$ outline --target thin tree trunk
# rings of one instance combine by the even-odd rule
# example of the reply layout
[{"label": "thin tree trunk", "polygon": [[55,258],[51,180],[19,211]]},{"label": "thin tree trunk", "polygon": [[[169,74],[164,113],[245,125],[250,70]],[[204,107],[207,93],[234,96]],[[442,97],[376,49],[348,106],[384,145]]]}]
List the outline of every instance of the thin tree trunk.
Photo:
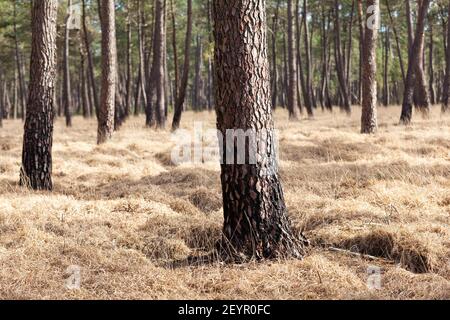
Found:
[{"label": "thin tree trunk", "polygon": [[345,79],[344,70],[344,65],[342,59],[341,40],[340,29],[339,4],[338,0],[335,0],[335,5],[334,9],[335,13],[335,56],[337,73],[339,85],[341,90],[341,94],[343,99],[343,108],[347,114],[351,113],[350,101],[348,95],[347,83]]},{"label": "thin tree trunk", "polygon": [[[156,91],[156,104],[155,108],[156,120],[156,124],[158,128],[164,128],[166,119],[165,116],[165,95],[164,54],[166,42],[164,23],[164,15],[165,9],[164,0],[155,0],[156,5],[155,10],[155,28],[153,44],[153,57],[152,74],[151,78]],[[152,99],[152,95],[148,95],[148,104]],[[152,121],[150,116],[150,123],[147,121],[148,126]],[[153,90],[148,91],[152,92]]]},{"label": "thin tree trunk", "polygon": [[363,52],[364,56],[363,63],[363,84],[361,129],[361,133],[371,134],[377,132],[377,91],[376,72],[377,68],[376,53],[377,40],[379,24],[379,0],[366,0],[367,8],[373,7],[373,11],[367,13],[366,20],[367,21],[373,17],[377,17],[374,26],[368,24],[367,22],[364,34],[364,48]]},{"label": "thin tree trunk", "polygon": [[434,51],[434,42],[433,27],[433,23],[431,20],[429,23],[429,70],[428,74],[429,78],[429,86],[430,102],[433,106],[436,102],[436,97],[434,85],[434,63],[433,59]]},{"label": "thin tree trunk", "polygon": [[298,113],[297,82],[297,67],[296,50],[294,28],[294,11],[293,0],[288,0],[287,14],[288,18],[287,23],[288,23],[288,27],[287,31],[288,35],[288,65],[289,83],[287,89],[288,108],[290,120],[298,120]]},{"label": "thin tree trunk", "polygon": [[98,119],[99,108],[100,110],[96,81],[95,83],[94,66],[92,54],[90,45],[89,34],[90,34],[87,27],[86,16],[86,0],[82,0],[82,9],[83,29],[85,45],[88,62],[88,74],[92,91],[93,100],[95,109],[95,113]]},{"label": "thin tree trunk", "polygon": [[98,130],[97,143],[100,144],[104,143],[111,139],[114,129],[115,102],[117,69],[117,63],[116,59],[117,55],[115,28],[115,8],[113,0],[101,0],[100,16],[102,35],[102,76],[101,99],[98,121]]},{"label": "thin tree trunk", "polygon": [[[450,31],[450,19],[447,23],[447,34],[446,32],[447,41],[446,60],[446,68],[443,87],[442,104],[442,113],[445,113],[449,111],[449,107],[450,87],[450,44]],[[449,0],[448,5],[448,17],[450,17],[450,0]]]},{"label": "thin tree trunk", "polygon": [[390,45],[390,31],[389,27],[386,27],[385,30],[384,51],[384,58],[383,79],[383,102],[384,106],[388,106],[390,103],[389,96],[390,98],[390,93],[388,77],[389,67]]},{"label": "thin tree trunk", "polygon": [[66,15],[65,24],[64,49],[63,58],[64,70],[63,77],[64,75],[63,84],[63,92],[64,110],[67,128],[72,126],[71,113],[72,102],[71,99],[70,76],[69,59],[69,54],[70,50],[69,43],[70,39],[69,38],[69,19],[71,18],[71,14],[70,9],[72,4],[72,0],[68,0],[67,17]]},{"label": "thin tree trunk", "polygon": [[273,18],[272,31],[272,79],[272,86],[271,84],[272,92],[272,109],[276,109],[277,105],[278,85],[278,80],[277,57],[277,53],[276,46],[278,29],[278,25],[280,2],[282,0],[277,0],[276,10]]},{"label": "thin tree trunk", "polygon": [[132,90],[132,49],[131,44],[132,40],[131,17],[131,11],[130,0],[127,0],[127,22],[126,20],[127,26],[127,51],[126,58],[127,62],[126,75],[126,80],[125,103],[125,115],[124,113],[125,118],[128,118],[131,112]]},{"label": "thin tree trunk", "polygon": [[186,97],[186,92],[189,79],[190,59],[191,44],[192,32],[192,0],[187,0],[187,22],[185,42],[185,46],[184,53],[185,51],[184,61],[183,72],[178,94],[176,98],[173,120],[172,125],[172,130],[176,130],[179,128],[184,105]]},{"label": "thin tree trunk", "polygon": [[21,56],[19,45],[18,35],[17,28],[17,0],[14,0],[14,21],[13,26],[14,30],[15,52],[15,59],[17,68],[18,82],[18,94],[21,110],[21,116],[22,120],[25,120],[26,112],[26,101],[27,97],[23,69],[23,62]]},{"label": "thin tree trunk", "polygon": [[56,62],[57,12],[58,0],[41,0],[33,1],[32,16],[32,39],[30,75],[30,92],[28,101],[23,143],[22,164],[20,175],[20,185],[39,190],[52,190],[52,150],[54,106],[54,93],[56,74]]},{"label": "thin tree trunk", "polygon": [[392,12],[390,6],[389,0],[386,0],[386,5],[388,12],[391,24],[391,26],[393,29],[394,34],[396,43],[397,53],[399,60],[400,67],[402,75],[403,83],[404,85],[406,80],[406,76],[402,55],[399,37],[396,26],[393,19]]}]

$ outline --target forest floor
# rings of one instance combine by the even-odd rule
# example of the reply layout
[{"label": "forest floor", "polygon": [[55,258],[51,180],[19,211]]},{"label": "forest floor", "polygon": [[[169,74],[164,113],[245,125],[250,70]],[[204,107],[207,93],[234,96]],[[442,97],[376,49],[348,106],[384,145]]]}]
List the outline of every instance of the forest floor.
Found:
[{"label": "forest floor", "polygon": [[[296,229],[304,229],[312,244],[305,259],[233,265],[186,259],[212,249],[221,232],[222,218],[219,166],[215,164],[173,166],[170,160],[171,149],[170,132],[144,129],[144,118],[131,118],[107,145],[96,146],[96,121],[75,117],[72,129],[66,129],[62,118],[56,122],[54,138],[54,193],[32,192],[18,186],[23,124],[19,121],[6,120],[0,132],[0,299],[343,299],[450,299],[450,117],[441,119],[437,105],[430,119],[425,120],[416,115],[412,127],[398,126],[399,107],[379,108],[380,130],[376,136],[359,135],[359,107],[350,119],[337,111],[333,114],[318,112],[315,119],[290,123],[282,110],[275,112],[281,143],[281,173],[289,212]],[[214,128],[215,115],[207,112],[196,114],[189,112],[182,117],[185,128],[193,127],[193,121],[205,121],[205,127]],[[69,290],[65,282],[71,265],[80,266],[81,289]],[[377,290],[368,285],[369,273],[374,267],[381,268],[381,285]]]}]

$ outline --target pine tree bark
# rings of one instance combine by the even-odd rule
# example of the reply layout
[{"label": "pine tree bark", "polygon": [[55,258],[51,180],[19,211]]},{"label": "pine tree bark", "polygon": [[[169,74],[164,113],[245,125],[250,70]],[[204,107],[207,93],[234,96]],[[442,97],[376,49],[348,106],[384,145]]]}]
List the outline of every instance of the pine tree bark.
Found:
[{"label": "pine tree bark", "polygon": [[[409,56],[407,77],[406,77],[404,93],[401,116],[400,121],[402,124],[409,125],[412,119],[412,107],[414,103],[414,94],[417,80],[417,70],[422,68],[423,48],[423,43],[425,24],[427,14],[430,0],[422,0],[422,4],[419,8],[417,20],[416,32],[411,50]],[[427,97],[426,88],[425,90],[425,94]]]},{"label": "pine tree bark", "polygon": [[223,238],[219,246],[220,252],[233,260],[273,258],[289,256],[302,257],[304,253],[304,242],[294,235],[287,213],[275,158],[275,140],[271,104],[269,66],[267,54],[266,7],[264,0],[214,0],[215,36],[216,96],[217,127],[224,137],[218,141],[223,145],[223,158],[228,151],[236,155],[236,145],[227,145],[226,132],[230,129],[252,130],[257,134],[263,134],[267,139],[258,139],[257,145],[247,144],[246,152],[255,151],[257,155],[255,164],[238,164],[237,158],[221,165],[221,175],[224,211],[224,219]]},{"label": "pine tree bark", "polygon": [[52,190],[52,151],[54,104],[54,96],[56,72],[56,62],[57,12],[58,0],[42,0],[33,2],[32,13],[32,41],[31,54],[30,79],[29,94],[24,132],[21,173],[20,174],[20,184],[36,190]]},{"label": "pine tree bark", "polygon": [[371,7],[374,8],[374,12],[368,12],[366,18],[367,22],[373,15],[377,18],[374,26],[372,26],[367,23],[366,24],[364,35],[363,58],[363,70],[362,99],[361,133],[370,134],[377,132],[377,91],[376,72],[377,68],[376,55],[376,49],[378,33],[378,20],[380,9],[379,4],[379,0],[366,0],[367,8]]},{"label": "pine tree bark", "polygon": [[98,128],[97,143],[101,144],[111,139],[114,129],[115,102],[117,69],[116,53],[115,16],[115,11],[114,0],[101,0],[100,16],[102,35],[102,76],[101,99],[98,121]]}]

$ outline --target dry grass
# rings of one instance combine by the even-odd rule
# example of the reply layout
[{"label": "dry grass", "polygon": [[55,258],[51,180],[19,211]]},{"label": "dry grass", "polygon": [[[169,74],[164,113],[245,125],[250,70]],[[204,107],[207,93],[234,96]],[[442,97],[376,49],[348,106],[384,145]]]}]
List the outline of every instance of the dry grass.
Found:
[{"label": "dry grass", "polygon": [[[95,146],[95,122],[74,118],[74,129],[65,129],[61,120],[56,123],[54,150],[54,193],[36,193],[22,189],[17,184],[21,152],[22,124],[18,121],[6,121],[0,132],[0,298],[111,299],[223,298],[266,299],[338,299],[345,298],[382,299],[450,299],[450,118],[440,118],[437,109],[429,120],[416,119],[412,127],[397,126],[399,108],[380,109],[380,133],[374,136],[359,135],[359,112],[356,107],[352,119],[340,114],[317,113],[316,119],[288,124],[284,111],[277,111],[277,125],[281,130],[281,166],[288,207],[296,229],[304,229],[314,246],[304,261],[284,261],[239,265],[208,264],[186,258],[209,252],[220,235],[222,221],[219,168],[216,164],[174,166],[170,162],[170,133],[144,129],[142,118],[131,118],[109,145]],[[66,268],[71,265],[81,266],[81,290],[68,290],[65,286]],[[368,265],[382,267],[382,289],[372,291],[366,286]],[[213,128],[215,115],[186,113],[183,124],[189,129],[194,121],[204,121]],[[373,260],[339,251],[328,251],[330,246],[381,258]]]}]

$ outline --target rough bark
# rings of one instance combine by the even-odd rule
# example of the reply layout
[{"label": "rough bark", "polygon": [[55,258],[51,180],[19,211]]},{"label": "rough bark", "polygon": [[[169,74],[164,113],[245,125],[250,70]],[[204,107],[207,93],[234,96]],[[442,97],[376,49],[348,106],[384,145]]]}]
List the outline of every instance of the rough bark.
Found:
[{"label": "rough bark", "polygon": [[[376,22],[375,26],[371,27],[366,23],[364,35],[363,60],[362,109],[361,128],[361,132],[369,134],[377,132],[377,91],[376,72],[377,68],[376,55],[376,48],[378,33],[378,22]],[[367,8],[371,7],[372,5],[376,12],[367,12],[366,21],[368,21],[371,16],[375,15],[378,21],[379,9],[379,0],[366,0]]]},{"label": "rough bark", "polygon": [[52,190],[52,149],[54,106],[54,96],[56,72],[56,40],[57,0],[42,0],[33,2],[32,13],[32,41],[31,54],[30,79],[29,94],[24,131],[22,162],[20,177],[20,184],[37,190]]},{"label": "rough bark", "polygon": [[[219,247],[221,253],[233,260],[275,258],[288,256],[301,257],[304,252],[304,242],[294,235],[287,213],[275,158],[275,140],[273,125],[270,90],[270,81],[267,51],[265,0],[214,0],[215,33],[216,97],[217,128],[226,138],[226,130],[233,129],[252,130],[256,133],[266,134],[266,139],[259,139],[253,150],[258,154],[256,164],[238,164],[236,158],[221,165],[221,175],[224,211],[224,220],[223,237]],[[225,159],[226,150],[236,155],[236,146],[228,145],[225,138],[218,141],[224,146],[222,155]],[[250,142],[246,148],[246,152],[250,152]]]},{"label": "rough bark", "polygon": [[111,139],[114,129],[115,100],[117,69],[116,52],[115,19],[115,8],[113,0],[101,0],[100,16],[102,35],[102,76],[101,99],[98,121],[98,128],[97,143],[101,144]]}]

